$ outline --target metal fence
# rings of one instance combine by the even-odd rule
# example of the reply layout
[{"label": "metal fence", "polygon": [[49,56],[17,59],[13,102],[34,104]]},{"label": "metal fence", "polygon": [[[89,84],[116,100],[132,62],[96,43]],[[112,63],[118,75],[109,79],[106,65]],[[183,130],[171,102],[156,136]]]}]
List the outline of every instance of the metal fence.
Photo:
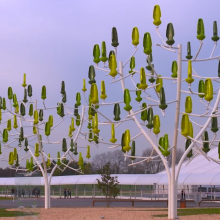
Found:
[{"label": "metal fence", "polygon": [[[161,186],[159,187],[142,185],[144,186],[136,186],[120,185],[120,193],[117,198],[143,199],[152,200],[164,200],[168,199],[168,191],[165,187]],[[103,197],[102,193],[97,187],[97,185],[61,185],[59,186],[51,186],[51,197],[58,198],[65,198],[64,192],[64,188],[68,192],[69,189],[72,198],[99,198]],[[33,186],[27,185],[28,186],[22,185],[18,185],[14,186],[0,186],[0,196],[11,197],[14,193],[15,197],[44,197],[44,187],[37,185]],[[183,197],[181,191],[184,190],[185,195],[185,199],[195,200],[197,198],[215,200],[220,198],[220,193],[214,189],[210,190],[208,187],[205,192],[205,190],[198,192],[198,186],[190,189],[185,188],[185,189],[182,188],[178,189],[178,193],[177,198],[180,199]],[[67,192],[67,197],[70,197],[70,196]]]}]

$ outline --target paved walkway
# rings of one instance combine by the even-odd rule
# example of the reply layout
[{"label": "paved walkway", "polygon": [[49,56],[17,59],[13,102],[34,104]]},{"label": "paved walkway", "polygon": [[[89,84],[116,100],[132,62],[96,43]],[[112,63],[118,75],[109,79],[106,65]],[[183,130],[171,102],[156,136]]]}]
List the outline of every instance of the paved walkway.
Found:
[{"label": "paved walkway", "polygon": [[[67,208],[73,207],[71,208],[78,207],[92,207],[92,198],[75,198],[67,199],[61,198],[57,198],[55,199],[51,199],[51,207],[69,207]],[[11,200],[0,200],[0,208],[16,208],[20,206],[29,207],[32,205],[37,205],[37,207],[44,207],[44,199],[43,197],[41,198],[25,198],[15,199],[15,201]],[[154,202],[150,202],[149,200],[146,202],[135,202],[134,205],[136,207],[157,208],[167,208],[167,203],[166,201]],[[131,207],[131,202],[112,202],[110,206],[115,207]],[[218,202],[203,202],[200,207],[220,207],[220,203]],[[185,205],[188,207],[197,207],[197,203],[193,202],[189,202]],[[96,207],[105,207],[105,202],[100,202],[95,204]],[[178,205],[179,207],[179,202]]]}]

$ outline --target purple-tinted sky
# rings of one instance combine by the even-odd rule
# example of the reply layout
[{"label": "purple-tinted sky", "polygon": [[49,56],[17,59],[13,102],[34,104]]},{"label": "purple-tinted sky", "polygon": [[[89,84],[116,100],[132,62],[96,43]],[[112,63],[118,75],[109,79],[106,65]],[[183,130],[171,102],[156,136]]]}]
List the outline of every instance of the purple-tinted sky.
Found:
[{"label": "purple-tinted sky", "polygon": [[[63,79],[66,83],[66,87],[68,99],[68,105],[74,106],[76,92],[81,91],[83,78],[87,78],[89,65],[93,64],[92,50],[95,43],[101,45],[101,41],[106,41],[108,53],[111,49],[111,31],[112,27],[117,27],[119,39],[118,56],[118,60],[126,61],[135,49],[131,43],[131,32],[133,27],[139,27],[140,41],[136,63],[137,69],[146,65],[146,57],[143,52],[142,43],[143,36],[145,32],[150,32],[152,39],[154,45],[161,42],[156,33],[152,18],[153,8],[155,4],[161,5],[162,19],[162,23],[160,29],[161,34],[165,38],[166,24],[172,21],[175,31],[175,37],[176,44],[180,43],[183,44],[183,57],[186,53],[186,47],[187,41],[190,41],[192,46],[192,53],[195,54],[199,46],[199,42],[196,38],[196,28],[198,18],[203,18],[205,26],[206,39],[204,41],[204,47],[201,53],[200,57],[209,57],[214,43],[210,39],[212,35],[212,27],[214,19],[220,24],[219,13],[220,2],[216,0],[212,1],[186,0],[182,1],[168,0],[155,1],[137,0],[110,0],[77,1],[67,0],[37,0],[33,1],[27,0],[20,1],[0,0],[0,66],[1,80],[0,95],[4,97],[7,95],[7,90],[8,86],[12,87],[14,92],[22,96],[23,90],[20,86],[22,82],[23,73],[27,73],[27,83],[33,86],[34,98],[40,99],[41,89],[42,85],[47,85],[48,106],[55,105],[60,99],[60,84]],[[153,52],[155,66],[162,75],[170,76],[171,62],[176,59],[176,54],[171,54],[153,45]],[[111,96],[110,101],[122,100],[123,96],[121,92],[120,85],[113,86],[111,91],[110,83],[106,83],[107,91]],[[202,75],[217,75],[217,65],[215,61],[212,66],[203,65],[200,70]],[[99,83],[104,77],[104,73],[97,71],[96,75]],[[96,150],[91,150],[92,154],[105,151],[107,147]],[[143,146],[136,150],[140,154],[146,146]],[[183,73],[186,77],[186,64],[183,68]],[[169,90],[167,93],[171,95],[176,92]],[[108,76],[105,80],[110,82],[112,80]],[[117,138],[120,143],[121,132]],[[63,133],[59,131],[60,137],[63,138]],[[219,54],[219,47],[214,54]],[[166,100],[175,99],[175,96],[171,97]],[[170,119],[164,122],[172,121],[174,119]],[[171,111],[170,116],[175,112]],[[168,131],[164,130],[163,134]]]},{"label": "purple-tinted sky", "polygon": [[[0,52],[1,64],[0,68],[2,76],[6,76],[4,85],[7,87],[9,83],[15,85],[20,81],[24,72],[27,73],[28,81],[38,85],[47,84],[48,88],[59,86],[61,80],[68,81],[67,88],[73,86],[76,90],[81,88],[75,77],[84,78],[87,74],[88,65],[92,64],[92,53],[93,45],[97,43],[101,44],[104,39],[109,46],[111,38],[111,27],[116,26],[118,30],[120,46],[119,51],[122,59],[126,59],[132,47],[131,42],[131,30],[136,25],[139,29],[141,41],[144,33],[149,31],[152,35],[153,43],[159,42],[159,39],[155,37],[155,28],[152,24],[152,12],[154,4],[160,4],[162,13],[162,20],[161,31],[164,36],[167,23],[173,22],[175,30],[175,40],[185,45],[188,40],[192,41],[192,47],[196,49],[198,45],[198,40],[196,40],[196,27],[198,18],[203,18],[206,30],[207,42],[212,34],[212,24],[213,20],[218,20],[219,8],[220,3],[215,1],[204,3],[200,1],[134,1],[99,1],[58,1],[54,0],[44,1],[8,1],[1,1],[0,14]],[[53,77],[53,83],[47,81]],[[142,44],[140,44],[140,50],[142,50]]]}]

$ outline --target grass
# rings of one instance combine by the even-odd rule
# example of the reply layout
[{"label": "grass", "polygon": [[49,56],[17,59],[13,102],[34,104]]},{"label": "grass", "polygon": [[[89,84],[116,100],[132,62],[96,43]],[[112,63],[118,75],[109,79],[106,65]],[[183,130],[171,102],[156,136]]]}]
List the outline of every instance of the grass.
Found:
[{"label": "grass", "polygon": [[0,208],[0,217],[11,217],[20,216],[24,216],[37,215],[37,213],[30,212],[16,211],[8,211],[5,209]]},{"label": "grass", "polygon": [[14,198],[10,197],[0,197],[0,200],[12,200]]},{"label": "grass", "polygon": [[[199,215],[207,214],[209,215],[216,214],[220,214],[220,209],[218,208],[193,208],[191,209],[179,209],[177,210],[177,214],[178,216],[182,216]],[[157,215],[153,215],[153,217],[166,217],[169,215],[165,214],[161,214]],[[160,211],[162,210],[157,210]]]}]

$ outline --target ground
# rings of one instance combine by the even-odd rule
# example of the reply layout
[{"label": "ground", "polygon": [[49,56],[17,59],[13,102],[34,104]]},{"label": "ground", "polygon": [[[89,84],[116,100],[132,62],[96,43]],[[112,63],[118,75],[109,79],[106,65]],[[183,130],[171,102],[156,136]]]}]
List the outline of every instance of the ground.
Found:
[{"label": "ground", "polygon": [[[156,209],[139,208],[132,208],[128,207],[124,208],[119,208],[117,207],[111,208],[95,207],[91,208],[88,207],[84,208],[52,208],[47,210],[43,208],[29,209],[23,209],[29,211],[33,211],[39,213],[38,215],[32,216],[19,217],[1,218],[1,220],[39,220],[39,219],[46,220],[61,220],[65,219],[72,220],[70,219],[85,220],[96,220],[100,219],[123,220],[123,219],[130,220],[138,220],[167,219],[167,217],[153,217],[153,215],[158,214],[166,214],[166,211],[153,211]],[[180,219],[183,220],[212,220],[220,220],[220,215],[198,215],[196,216],[181,216]],[[158,207],[156,210],[161,210]]]},{"label": "ground", "polygon": [[[116,220],[118,219],[123,220],[130,220],[128,219],[136,220],[140,220],[144,219],[147,220],[152,219],[154,220],[167,219],[167,217],[154,217],[154,215],[160,215],[167,214],[167,200],[155,202],[157,200],[146,200],[146,202],[135,202],[133,208],[131,202],[113,202],[109,208],[105,208],[105,203],[103,202],[95,203],[95,207],[92,207],[93,198],[70,198],[72,199],[57,198],[51,199],[51,204],[53,208],[49,209],[44,209],[44,197],[36,198],[32,198],[26,197],[24,198],[19,198],[14,200],[0,200],[0,207],[9,210],[21,210],[17,207],[26,207],[22,210],[29,212],[39,213],[40,214],[31,216],[11,217],[1,217],[0,219],[11,220],[11,219],[16,220],[57,220],[63,219],[68,220],[95,220],[102,219],[101,217],[105,217],[103,219]],[[196,202],[191,201],[186,204],[188,209],[193,210],[194,215],[197,207],[200,211],[205,209],[205,207],[210,208],[218,208],[216,213],[220,213],[220,202],[203,202],[199,208]],[[210,220],[208,219],[216,220],[220,220],[220,214],[205,215],[184,216],[180,216],[180,220]],[[37,206],[37,208],[32,208],[32,206]],[[186,209],[180,209],[186,211]],[[197,213],[201,215],[201,212]],[[213,213],[215,212],[207,212],[209,213]]]}]

